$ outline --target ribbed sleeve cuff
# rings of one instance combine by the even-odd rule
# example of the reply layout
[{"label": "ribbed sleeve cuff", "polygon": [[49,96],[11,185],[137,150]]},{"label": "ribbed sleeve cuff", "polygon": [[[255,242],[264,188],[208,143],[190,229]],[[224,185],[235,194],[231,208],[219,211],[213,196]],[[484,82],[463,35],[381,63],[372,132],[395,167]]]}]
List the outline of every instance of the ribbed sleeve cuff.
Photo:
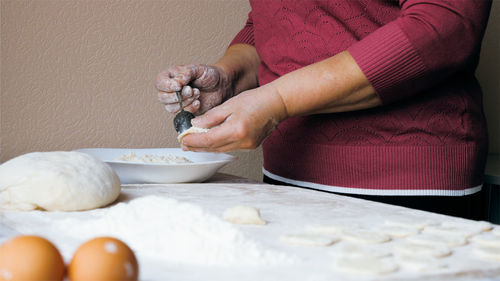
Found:
[{"label": "ribbed sleeve cuff", "polygon": [[418,90],[422,88],[422,85],[417,85],[417,78],[422,76],[426,70],[423,61],[405,34],[401,29],[396,20],[378,29],[360,41],[352,45],[348,50],[374,88],[384,104],[390,103],[410,96]]},{"label": "ribbed sleeve cuff", "polygon": [[229,46],[236,44],[248,44],[254,46],[255,46],[254,39],[253,30],[253,26],[249,25],[246,25],[236,36],[231,42]]}]

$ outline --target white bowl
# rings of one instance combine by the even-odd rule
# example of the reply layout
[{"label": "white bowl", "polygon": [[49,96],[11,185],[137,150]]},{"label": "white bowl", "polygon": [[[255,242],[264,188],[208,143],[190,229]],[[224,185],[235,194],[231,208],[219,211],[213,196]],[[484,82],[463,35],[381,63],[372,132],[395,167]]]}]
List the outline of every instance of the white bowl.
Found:
[{"label": "white bowl", "polygon": [[[237,159],[233,155],[221,153],[193,152],[183,151],[179,148],[130,149],[112,148],[88,148],[74,150],[89,154],[109,164],[119,176],[122,184],[162,183],[174,183],[203,182],[211,177],[222,167],[228,163]],[[138,156],[149,155],[161,156],[170,155],[181,156],[187,158],[192,163],[178,163],[174,164],[166,163],[133,162],[117,160],[119,158],[129,153],[134,153]]]}]

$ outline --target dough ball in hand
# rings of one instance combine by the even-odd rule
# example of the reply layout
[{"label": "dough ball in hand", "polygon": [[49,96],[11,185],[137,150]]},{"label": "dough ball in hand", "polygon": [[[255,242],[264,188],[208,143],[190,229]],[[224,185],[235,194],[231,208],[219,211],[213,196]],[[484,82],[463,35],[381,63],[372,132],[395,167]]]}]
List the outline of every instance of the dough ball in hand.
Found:
[{"label": "dough ball in hand", "polygon": [[111,203],[119,196],[121,187],[119,178],[109,165],[87,154],[73,151],[57,151],[53,152],[35,152],[22,155],[12,159],[0,165],[0,209],[27,210],[41,209],[49,211],[72,211],[94,209]]},{"label": "dough ball in hand", "polygon": [[227,209],[224,213],[224,220],[228,221],[234,224],[241,224],[260,225],[264,225],[267,223],[260,217],[260,213],[258,209],[253,207],[240,205],[241,206],[237,206]]}]

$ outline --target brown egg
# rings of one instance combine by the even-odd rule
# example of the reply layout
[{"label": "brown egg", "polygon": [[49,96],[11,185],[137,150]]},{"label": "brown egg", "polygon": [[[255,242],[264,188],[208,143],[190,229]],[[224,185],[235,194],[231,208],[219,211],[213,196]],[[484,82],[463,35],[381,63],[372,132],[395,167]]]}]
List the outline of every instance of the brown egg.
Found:
[{"label": "brown egg", "polygon": [[123,281],[134,280],[138,280],[138,265],[137,260],[132,250],[123,242],[117,239],[110,237],[100,237],[88,241],[78,248],[73,257],[68,269],[68,276],[71,281],[86,281],[90,280],[97,281],[108,281],[119,280]]},{"label": "brown egg", "polygon": [[29,280],[63,280],[65,267],[63,259],[56,247],[50,242],[42,237],[34,236],[18,236],[6,242],[0,246],[0,280],[7,280],[11,281],[20,280],[24,281]]}]

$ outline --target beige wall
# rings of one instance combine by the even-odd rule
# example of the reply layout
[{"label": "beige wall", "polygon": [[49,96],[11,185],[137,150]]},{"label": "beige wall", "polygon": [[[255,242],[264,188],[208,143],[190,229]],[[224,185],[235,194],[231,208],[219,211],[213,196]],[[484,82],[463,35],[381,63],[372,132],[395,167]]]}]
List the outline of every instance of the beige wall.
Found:
[{"label": "beige wall", "polygon": [[[178,147],[176,135],[172,127],[172,118],[157,101],[153,82],[158,72],[172,64],[195,62],[211,63],[221,56],[228,43],[244,23],[249,7],[246,0],[161,0],[157,1],[71,0],[34,0],[30,1],[12,0],[1,0],[0,162],[21,154],[32,151],[64,150],[87,147]],[[500,152],[500,73],[499,50],[500,0],[495,0],[478,74],[485,90],[486,109],[491,133],[491,150]],[[225,167],[223,171],[256,179],[262,178],[260,151],[238,152],[239,160]]]}]

